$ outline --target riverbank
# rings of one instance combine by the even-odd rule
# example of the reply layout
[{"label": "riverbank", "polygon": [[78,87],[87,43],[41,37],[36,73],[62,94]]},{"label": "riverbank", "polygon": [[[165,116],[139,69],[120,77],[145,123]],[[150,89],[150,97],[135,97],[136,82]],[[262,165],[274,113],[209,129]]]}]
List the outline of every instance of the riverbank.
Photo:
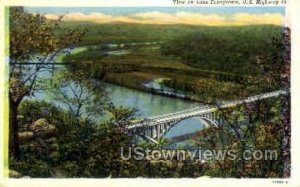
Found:
[{"label": "riverbank", "polygon": [[[89,50],[66,57],[63,61],[78,64],[85,64],[88,62],[86,68],[92,76],[102,79],[106,82],[117,85],[154,94],[164,95],[170,97],[174,97],[208,104],[212,104],[226,100],[230,100],[242,97],[246,97],[251,95],[260,93],[260,89],[251,84],[251,77],[242,76],[223,72],[197,69],[189,66],[183,63],[177,58],[169,57],[161,55],[160,51],[156,49],[139,49],[130,50],[130,53],[114,56],[116,55],[96,56],[91,54],[99,53],[99,50],[94,50],[89,49]],[[184,96],[170,93],[157,89],[146,88],[145,84],[159,78],[165,78],[166,80],[161,82],[161,86],[169,87],[176,91],[174,93],[183,93]],[[247,80],[250,84],[244,84]]]},{"label": "riverbank", "polygon": [[[189,101],[194,101],[198,103],[205,104],[215,104],[216,102],[217,101],[210,100],[206,100],[195,97],[197,96],[185,95],[179,95],[175,93],[165,92],[163,90],[155,89],[148,88],[143,85],[146,83],[138,84],[132,84],[132,82],[125,85],[123,81],[119,82],[114,79],[114,80],[107,78],[106,77],[105,82],[116,85],[136,90],[141,91],[148,93],[152,93],[151,94],[164,96],[172,98],[176,98]],[[151,79],[150,81],[152,81]]]},{"label": "riverbank", "polygon": [[[243,85],[238,84],[229,82],[220,82],[210,78],[205,79],[205,78],[194,77],[185,75],[182,75],[180,80],[172,78],[168,73],[160,74],[148,72],[131,72],[129,73],[109,73],[104,77],[104,81],[109,83],[114,84],[132,89],[141,91],[153,94],[161,95],[185,100],[194,101],[199,103],[210,104],[220,103],[224,101],[229,100],[235,99],[239,97],[246,97],[255,94],[255,87],[248,86],[248,91],[247,89],[243,89]],[[160,82],[161,88],[150,88],[145,85],[149,83],[161,78],[165,79]],[[172,92],[165,89],[165,87],[169,87],[173,90]],[[189,80],[193,80],[194,78],[194,83],[189,83]],[[201,90],[202,88],[202,94],[199,94]],[[195,91],[192,89],[197,89]]]}]

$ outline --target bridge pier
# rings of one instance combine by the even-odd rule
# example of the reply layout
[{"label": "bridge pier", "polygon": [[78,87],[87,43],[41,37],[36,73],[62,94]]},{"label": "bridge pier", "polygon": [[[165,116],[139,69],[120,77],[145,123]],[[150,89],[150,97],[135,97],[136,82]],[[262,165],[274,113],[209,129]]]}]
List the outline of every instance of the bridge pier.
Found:
[{"label": "bridge pier", "polygon": [[215,113],[216,112],[212,112],[211,114],[211,118],[214,122],[215,120],[215,116],[216,118]]},{"label": "bridge pier", "polygon": [[152,131],[151,136],[154,140],[155,139],[157,135],[156,132],[157,134],[155,126],[152,126],[152,128],[151,133]]},{"label": "bridge pier", "polygon": [[151,137],[151,129],[152,128],[148,127],[146,128],[145,129],[145,135],[149,137]]},{"label": "bridge pier", "polygon": [[157,125],[157,140],[159,140],[161,135],[161,125]]}]

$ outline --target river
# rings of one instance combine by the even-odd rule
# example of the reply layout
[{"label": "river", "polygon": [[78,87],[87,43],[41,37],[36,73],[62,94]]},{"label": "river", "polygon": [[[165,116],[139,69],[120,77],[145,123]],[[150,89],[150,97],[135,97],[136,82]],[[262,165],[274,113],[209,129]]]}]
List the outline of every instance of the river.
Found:
[{"label": "river", "polygon": [[[139,118],[146,118],[155,116],[174,112],[187,109],[198,106],[204,106],[198,103],[178,98],[171,97],[139,91],[116,85],[106,83],[105,86],[109,96],[110,100],[117,106],[129,107],[137,109],[137,113]],[[202,129],[203,125],[199,119],[195,118],[191,118],[182,121],[175,125],[166,135],[167,139],[168,138],[198,131]],[[60,105],[51,98],[46,91],[42,91],[36,93],[28,99],[39,100],[44,100],[55,104]],[[53,75],[50,70],[42,71],[42,77],[46,78],[51,79]],[[87,49],[86,47],[80,47],[72,49],[72,54],[78,53]],[[106,54],[115,55],[123,55],[114,50]],[[59,55],[56,59],[57,62],[62,61],[63,55]],[[59,72],[60,67],[54,70]]]}]

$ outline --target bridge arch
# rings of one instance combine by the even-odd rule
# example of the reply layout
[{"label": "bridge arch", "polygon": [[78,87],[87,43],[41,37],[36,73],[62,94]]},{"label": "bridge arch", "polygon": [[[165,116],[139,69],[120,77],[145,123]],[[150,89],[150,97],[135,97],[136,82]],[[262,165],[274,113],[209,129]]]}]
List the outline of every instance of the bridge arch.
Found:
[{"label": "bridge arch", "polygon": [[[137,132],[135,133],[134,134],[145,140],[156,144],[158,143],[157,138],[158,140],[158,137],[165,137],[168,132],[170,132],[171,129],[181,122],[185,120],[192,119],[198,119],[199,121],[199,126],[201,123],[204,127],[202,128],[206,128],[210,126],[218,127],[218,123],[214,120],[210,119],[209,117],[201,116],[194,116],[196,117],[192,117],[179,120],[171,123],[165,124],[164,124],[162,128],[163,128],[166,126],[168,127],[164,130],[160,129],[160,135],[158,136],[157,132],[155,133],[155,137],[152,137],[146,134]],[[157,127],[152,127],[155,128]]]},{"label": "bridge arch", "polygon": [[181,122],[189,119],[199,119],[199,123],[201,123],[205,126],[203,127],[206,128],[210,126],[218,127],[218,122],[214,120],[204,116],[194,116],[196,117],[191,117],[182,119],[172,123],[168,129],[164,132],[163,136],[164,136],[174,127]]},{"label": "bridge arch", "polygon": [[205,122],[208,126],[212,126],[217,127],[219,126],[217,121],[215,120],[209,119],[211,118],[203,117],[197,117],[199,118],[203,121],[205,121]]}]

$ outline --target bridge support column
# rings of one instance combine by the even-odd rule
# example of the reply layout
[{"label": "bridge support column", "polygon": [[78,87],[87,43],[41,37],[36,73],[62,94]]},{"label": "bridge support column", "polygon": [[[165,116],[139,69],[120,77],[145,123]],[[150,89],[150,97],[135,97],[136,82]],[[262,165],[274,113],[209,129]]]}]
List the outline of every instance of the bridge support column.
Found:
[{"label": "bridge support column", "polygon": [[215,120],[215,112],[212,113],[212,118],[211,118],[214,122]]},{"label": "bridge support column", "polygon": [[223,125],[224,124],[224,120],[220,117],[218,119],[218,123],[219,125]]},{"label": "bridge support column", "polygon": [[165,128],[164,132],[166,132],[169,128],[170,125],[169,124],[165,124],[164,127]]},{"label": "bridge support column", "polygon": [[149,137],[151,137],[151,128],[147,127],[145,129],[145,135]]},{"label": "bridge support column", "polygon": [[156,128],[155,126],[152,126],[152,134],[151,138],[155,139],[157,137],[157,133]]},{"label": "bridge support column", "polygon": [[161,125],[157,125],[157,140],[159,140],[161,135]]},{"label": "bridge support column", "polygon": [[162,126],[162,132],[161,133],[163,137],[164,134],[166,129],[165,128],[165,124],[160,125]]},{"label": "bridge support column", "polygon": [[144,135],[146,135],[147,137],[148,133],[148,128],[146,126],[144,129]]},{"label": "bridge support column", "polygon": [[149,130],[148,135],[150,137],[152,137],[152,127],[150,127],[152,126],[148,127],[148,132]]}]

